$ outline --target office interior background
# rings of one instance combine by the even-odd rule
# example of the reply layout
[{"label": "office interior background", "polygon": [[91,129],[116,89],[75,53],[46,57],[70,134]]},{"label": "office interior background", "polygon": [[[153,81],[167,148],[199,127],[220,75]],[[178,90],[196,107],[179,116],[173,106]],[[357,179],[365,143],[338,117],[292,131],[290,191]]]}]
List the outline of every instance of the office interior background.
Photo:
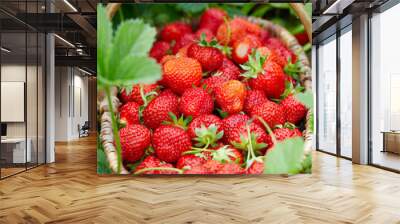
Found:
[{"label": "office interior background", "polygon": [[0,197],[0,222],[16,223],[28,220],[36,223],[69,221],[73,223],[90,220],[106,223],[131,220],[140,223],[189,223],[194,220],[205,223],[214,220],[224,223],[278,222],[283,223],[398,223],[400,219],[399,209],[400,135],[400,68],[397,64],[397,56],[400,51],[399,39],[400,3],[396,0],[313,0],[312,19],[313,28],[312,55],[315,124],[313,174],[293,177],[270,176],[253,178],[249,177],[233,180],[229,178],[143,178],[99,177],[96,173],[96,152],[97,140],[95,136],[97,119],[96,80],[96,3],[109,1],[87,0],[0,0],[0,67],[1,94]]}]

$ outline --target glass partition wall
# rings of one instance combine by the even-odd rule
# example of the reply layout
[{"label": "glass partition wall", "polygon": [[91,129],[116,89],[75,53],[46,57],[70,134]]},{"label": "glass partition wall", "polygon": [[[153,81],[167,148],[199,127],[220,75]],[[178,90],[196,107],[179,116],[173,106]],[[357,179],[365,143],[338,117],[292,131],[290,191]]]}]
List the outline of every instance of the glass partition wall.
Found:
[{"label": "glass partition wall", "polygon": [[351,145],[352,139],[352,68],[352,33],[351,24],[318,44],[316,48],[317,68],[316,80],[317,92],[317,109],[316,107],[317,115],[316,144],[317,150],[349,159],[352,157],[352,149]]},{"label": "glass partition wall", "polygon": [[[45,49],[45,35],[24,23],[18,21],[10,14],[0,11],[0,19],[3,21],[13,21],[13,27],[5,23],[0,23],[0,44],[1,48],[0,65],[0,83],[1,96],[0,99],[1,142],[0,147],[0,178],[2,179],[15,174],[45,163],[45,88],[45,60],[46,56]],[[34,12],[35,7],[30,6],[28,11],[24,2],[19,2],[19,7],[26,8],[26,12]]]},{"label": "glass partition wall", "polygon": [[369,162],[374,165],[400,172],[400,102],[399,98],[400,92],[400,68],[398,64],[398,55],[400,51],[400,46],[398,42],[400,38],[400,34],[397,29],[392,28],[398,26],[398,21],[400,21],[400,4],[398,4],[380,13],[373,14],[370,19],[371,25],[370,29],[371,40],[370,47],[371,61],[370,84],[370,134],[370,154]]}]

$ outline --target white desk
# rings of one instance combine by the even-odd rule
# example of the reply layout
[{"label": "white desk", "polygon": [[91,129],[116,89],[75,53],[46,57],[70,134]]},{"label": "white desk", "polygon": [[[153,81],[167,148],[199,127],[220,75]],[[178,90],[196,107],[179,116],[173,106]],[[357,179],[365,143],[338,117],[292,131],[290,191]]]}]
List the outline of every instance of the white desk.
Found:
[{"label": "white desk", "polygon": [[32,142],[30,138],[27,138],[27,142],[26,153],[25,150],[25,138],[4,138],[6,139],[1,139],[2,148],[3,147],[13,147],[12,150],[13,151],[12,156],[13,157],[12,162],[15,163],[20,163],[31,162],[31,146]]}]

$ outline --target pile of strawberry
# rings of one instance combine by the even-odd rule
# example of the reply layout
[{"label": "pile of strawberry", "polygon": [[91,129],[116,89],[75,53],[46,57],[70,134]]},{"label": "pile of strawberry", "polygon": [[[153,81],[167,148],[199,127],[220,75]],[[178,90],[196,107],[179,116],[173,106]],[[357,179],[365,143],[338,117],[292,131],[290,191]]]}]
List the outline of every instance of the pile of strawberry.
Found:
[{"label": "pile of strawberry", "polygon": [[149,54],[161,64],[163,73],[161,82],[152,84],[134,85],[130,94],[123,88],[119,94],[122,104],[119,109],[120,121],[126,125],[119,132],[122,149],[123,164],[135,174],[261,174],[264,170],[263,156],[273,148],[274,143],[295,136],[302,136],[307,108],[293,96],[299,88],[297,57],[278,39],[270,36],[268,32],[260,26],[241,18],[229,18],[225,12],[216,8],[205,10],[195,31],[191,25],[181,22],[174,22],[163,27]]}]

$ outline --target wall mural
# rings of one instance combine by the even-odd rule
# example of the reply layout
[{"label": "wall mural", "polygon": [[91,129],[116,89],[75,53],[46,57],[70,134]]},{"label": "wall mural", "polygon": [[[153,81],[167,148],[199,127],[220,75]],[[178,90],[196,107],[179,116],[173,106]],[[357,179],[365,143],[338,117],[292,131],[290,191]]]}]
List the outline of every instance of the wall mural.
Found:
[{"label": "wall mural", "polygon": [[311,93],[311,72],[309,60],[311,45],[306,31],[310,31],[311,4],[272,3],[268,4],[242,3],[118,4],[98,5],[98,48],[97,52],[98,88],[98,174],[125,174],[138,175],[161,174],[207,175],[222,174],[248,175],[255,174],[288,174],[311,173],[312,160],[311,156],[313,123],[313,97]]}]

